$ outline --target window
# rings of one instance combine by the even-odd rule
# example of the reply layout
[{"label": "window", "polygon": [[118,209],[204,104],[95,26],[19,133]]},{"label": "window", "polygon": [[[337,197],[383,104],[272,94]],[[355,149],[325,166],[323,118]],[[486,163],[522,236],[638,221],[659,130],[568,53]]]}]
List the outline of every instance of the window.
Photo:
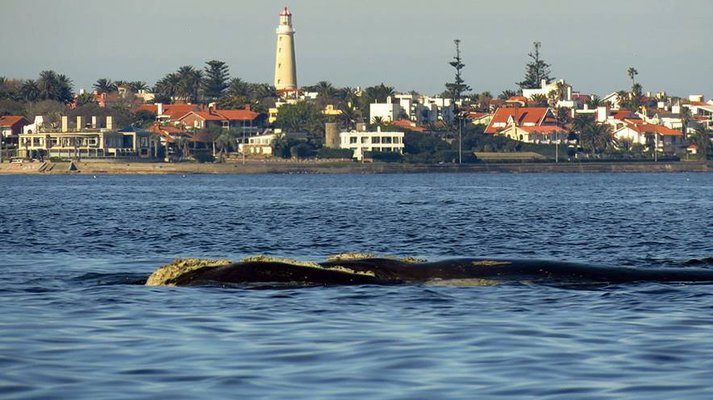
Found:
[{"label": "window", "polygon": [[391,144],[392,142],[392,138],[390,137],[383,137],[382,139],[382,143],[387,144]]},{"label": "window", "polygon": [[368,137],[362,137],[361,139],[361,143],[364,144],[368,143]]},{"label": "window", "polygon": [[357,142],[357,138],[355,137],[351,137],[348,139],[350,139],[349,143],[352,144],[356,144]]},{"label": "window", "polygon": [[381,138],[379,137],[373,137],[372,139],[372,143],[376,144],[380,144],[381,142]]}]

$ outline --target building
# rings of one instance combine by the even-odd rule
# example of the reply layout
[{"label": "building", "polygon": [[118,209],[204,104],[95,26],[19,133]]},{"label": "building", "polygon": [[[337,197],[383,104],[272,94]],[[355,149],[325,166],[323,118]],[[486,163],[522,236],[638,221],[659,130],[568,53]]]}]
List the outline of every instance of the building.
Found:
[{"label": "building", "polygon": [[683,137],[683,133],[679,130],[672,129],[664,126],[642,122],[638,123],[627,121],[621,127],[615,130],[613,134],[620,145],[625,141],[631,144],[640,144],[650,151],[655,147],[657,152],[662,153],[673,154],[679,151],[684,144]]},{"label": "building", "polygon": [[351,149],[353,152],[353,157],[359,160],[363,160],[366,152],[397,152],[403,155],[404,145],[404,132],[382,132],[380,128],[377,128],[377,131],[360,131],[340,132],[340,148],[345,149]]},{"label": "building", "polygon": [[117,131],[113,129],[113,120],[111,116],[106,117],[106,123],[104,128],[98,126],[96,117],[92,117],[92,126],[87,127],[83,117],[77,116],[75,127],[70,127],[68,117],[62,115],[60,130],[42,125],[19,135],[18,142],[18,156],[28,158],[56,157],[71,158],[157,158],[160,143],[159,139],[147,131]]},{"label": "building", "polygon": [[213,127],[220,127],[226,129],[236,129],[246,136],[256,135],[263,130],[265,125],[266,115],[252,111],[249,107],[242,109],[230,109],[222,110],[210,107],[206,111],[190,111],[177,120],[178,124],[182,125],[188,129],[207,129]]},{"label": "building", "polygon": [[279,24],[276,30],[277,37],[274,86],[278,91],[289,92],[293,92],[297,90],[296,66],[295,58],[294,35],[295,32],[292,25],[292,14],[286,6],[280,14]]},{"label": "building", "polygon": [[21,133],[24,126],[30,124],[30,121],[23,116],[11,115],[5,116],[0,116],[0,135],[6,139],[12,136],[16,136]]},{"label": "building", "polygon": [[531,126],[519,126],[512,124],[498,133],[513,140],[529,143],[546,144],[550,144],[559,143],[565,140],[568,132],[564,129],[555,125]]},{"label": "building", "polygon": [[528,100],[532,100],[534,96],[544,96],[549,99],[552,95],[553,92],[556,97],[556,106],[559,107],[575,108],[575,103],[572,97],[572,86],[568,84],[562,79],[551,82],[553,83],[549,83],[544,78],[541,82],[540,88],[530,89],[522,89],[522,96]]},{"label": "building", "polygon": [[494,134],[499,133],[511,125],[522,127],[557,126],[557,119],[554,113],[550,108],[544,107],[504,107],[497,109],[484,132],[485,134]]},{"label": "building", "polygon": [[392,98],[388,97],[385,103],[373,103],[369,105],[369,111],[370,123],[374,123],[379,119],[383,122],[391,122],[400,119],[404,112],[399,103],[392,102]]},{"label": "building", "polygon": [[274,144],[277,137],[274,133],[260,135],[249,137],[247,144],[239,143],[238,148],[239,152],[248,156],[271,157],[274,155]]},{"label": "building", "polygon": [[137,107],[137,111],[147,111],[156,114],[156,121],[163,123],[176,123],[180,117],[181,117],[192,111],[200,111],[201,107],[196,104],[170,104],[157,103],[153,104],[143,104]]}]

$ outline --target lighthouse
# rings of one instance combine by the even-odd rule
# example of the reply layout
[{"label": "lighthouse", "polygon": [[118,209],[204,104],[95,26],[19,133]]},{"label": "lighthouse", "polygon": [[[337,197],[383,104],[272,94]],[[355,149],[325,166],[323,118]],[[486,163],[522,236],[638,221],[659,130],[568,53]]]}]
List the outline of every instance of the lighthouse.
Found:
[{"label": "lighthouse", "polygon": [[296,68],[294,42],[294,30],[292,26],[292,14],[286,6],[280,13],[279,24],[276,30],[277,38],[274,87],[279,91],[297,91]]}]

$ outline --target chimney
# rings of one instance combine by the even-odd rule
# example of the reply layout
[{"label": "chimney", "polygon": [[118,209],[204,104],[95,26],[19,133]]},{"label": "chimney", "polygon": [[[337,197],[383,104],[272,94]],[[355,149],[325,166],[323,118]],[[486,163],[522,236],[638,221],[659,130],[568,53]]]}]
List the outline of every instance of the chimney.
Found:
[{"label": "chimney", "polygon": [[571,101],[572,99],[572,86],[567,86],[566,95],[566,101]]},{"label": "chimney", "polygon": [[542,79],[541,82],[541,88],[544,89],[547,85],[547,79]]},{"label": "chimney", "polygon": [[164,112],[164,108],[162,103],[155,103],[155,104],[157,107],[157,115],[162,115]]},{"label": "chimney", "polygon": [[361,132],[366,131],[366,124],[362,122],[363,123],[356,123],[356,131],[360,131]]},{"label": "chimney", "polygon": [[68,116],[64,115],[62,116],[61,117],[61,132],[68,132],[69,130]]},{"label": "chimney", "polygon": [[388,96],[386,99],[386,103],[390,104],[392,103],[392,99],[391,96]]},{"label": "chimney", "polygon": [[96,129],[98,128],[97,121],[98,123],[97,116],[92,116],[91,123],[91,124],[92,129]]},{"label": "chimney", "polygon": [[113,117],[111,116],[107,116],[106,119],[106,129],[111,130],[113,130]]},{"label": "chimney", "polygon": [[77,132],[78,132],[82,131],[85,127],[85,121],[83,116],[77,116],[76,119],[76,128]]}]

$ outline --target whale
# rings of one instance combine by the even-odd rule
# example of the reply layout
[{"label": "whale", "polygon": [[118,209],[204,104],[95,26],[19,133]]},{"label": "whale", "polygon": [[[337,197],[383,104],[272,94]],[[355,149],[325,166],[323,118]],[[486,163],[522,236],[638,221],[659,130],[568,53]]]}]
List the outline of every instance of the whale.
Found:
[{"label": "whale", "polygon": [[239,261],[194,259],[176,260],[157,269],[146,281],[147,286],[258,285],[298,286],[329,285],[389,285],[422,283],[448,285],[491,285],[509,282],[520,282],[569,285],[587,284],[592,285],[648,282],[671,283],[713,283],[713,269],[694,267],[649,268],[622,266],[601,266],[570,262],[544,260],[481,258],[458,258],[430,261],[410,257],[404,258],[354,254],[332,256],[323,262],[303,261],[270,256],[252,256]]}]

